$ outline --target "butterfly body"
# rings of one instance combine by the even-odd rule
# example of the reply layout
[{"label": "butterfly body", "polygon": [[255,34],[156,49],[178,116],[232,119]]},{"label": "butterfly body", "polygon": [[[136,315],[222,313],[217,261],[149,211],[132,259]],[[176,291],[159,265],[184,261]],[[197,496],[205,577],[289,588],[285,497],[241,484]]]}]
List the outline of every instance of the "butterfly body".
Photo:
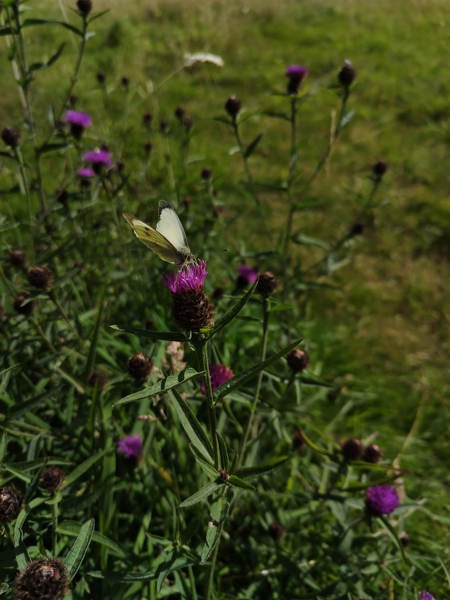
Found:
[{"label": "butterfly body", "polygon": [[179,218],[171,204],[163,200],[159,202],[158,214],[159,219],[155,229],[151,227],[131,214],[125,212],[123,215],[132,228],[139,240],[159,256],[164,261],[180,266],[192,261],[194,258],[190,251],[185,232]]}]

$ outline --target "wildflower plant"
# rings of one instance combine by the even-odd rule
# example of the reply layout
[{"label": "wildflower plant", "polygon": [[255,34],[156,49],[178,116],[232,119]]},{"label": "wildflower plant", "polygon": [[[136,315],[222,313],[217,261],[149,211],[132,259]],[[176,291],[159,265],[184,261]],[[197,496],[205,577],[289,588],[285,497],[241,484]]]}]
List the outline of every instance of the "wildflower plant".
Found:
[{"label": "wildflower plant", "polygon": [[[264,133],[246,141],[250,99],[232,94],[216,103],[226,112],[210,122],[234,136],[243,171],[238,213],[232,217],[232,203],[223,172],[229,163],[197,156],[204,118],[173,100],[163,85],[186,71],[186,79],[213,72],[219,78],[227,61],[213,53],[195,52],[179,56],[179,67],[157,85],[116,71],[103,56],[83,66],[95,28],[102,28],[94,0],[79,0],[59,19],[30,16],[27,3],[10,0],[0,3],[0,37],[5,40],[19,103],[2,126],[1,219],[2,242],[0,326],[1,330],[0,409],[0,591],[7,598],[116,598],[119,593],[132,600],[170,596],[189,598],[310,598],[314,600],[412,598],[432,600],[430,572],[439,580],[433,588],[444,589],[447,569],[422,542],[419,554],[405,530],[417,516],[448,524],[408,493],[415,473],[401,469],[390,444],[374,431],[371,419],[362,426],[355,416],[374,400],[368,391],[353,391],[346,368],[334,374],[327,366],[329,331],[314,337],[314,293],[336,291],[335,272],[349,262],[357,239],[373,224],[388,167],[384,159],[374,162],[359,209],[329,240],[310,237],[296,219],[315,203],[307,196],[317,178],[326,170],[336,143],[351,121],[357,71],[348,59],[337,69],[327,90],[337,97],[329,138],[311,171],[302,165],[302,108],[322,90],[311,66],[293,65],[281,70],[258,115],[258,127],[275,121],[289,140],[278,180],[266,180],[259,154]],[[161,197],[169,199],[184,225],[199,259],[168,267],[137,243],[118,217],[124,210],[154,211]],[[59,44],[38,63],[31,55],[50,28]],[[272,220],[277,230],[276,248],[269,250],[264,228]],[[45,89],[44,69],[61,79],[57,92]],[[306,265],[301,259],[305,247],[321,249]],[[121,35],[120,26],[107,32],[110,48]],[[254,253],[248,250],[252,236],[260,246]],[[66,44],[77,47],[75,56],[66,55]]]}]

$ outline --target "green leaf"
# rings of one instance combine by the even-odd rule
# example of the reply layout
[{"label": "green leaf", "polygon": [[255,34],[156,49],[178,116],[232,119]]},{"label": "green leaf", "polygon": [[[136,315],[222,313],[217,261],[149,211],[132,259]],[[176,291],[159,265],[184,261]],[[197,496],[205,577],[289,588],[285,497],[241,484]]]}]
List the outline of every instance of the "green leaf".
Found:
[{"label": "green leaf", "polygon": [[54,20],[34,19],[25,19],[21,27],[37,26],[44,25],[58,25],[63,27],[82,37],[83,37],[83,32],[68,23]]},{"label": "green leaf", "polygon": [[229,380],[217,388],[213,394],[215,402],[217,402],[228,394],[234,391],[246,383],[260,372],[296,347],[302,340],[299,339],[294,342],[280,351],[275,355],[256,365]]},{"label": "green leaf", "polygon": [[[167,560],[148,571],[138,573],[134,572],[105,572],[97,571],[88,573],[91,576],[97,578],[126,583],[141,582],[150,581],[159,578],[160,574],[164,572],[167,574],[174,571],[193,565],[198,564],[198,560],[190,556],[179,556],[174,560],[173,555]],[[169,571],[167,569],[169,565]]]},{"label": "green leaf", "polygon": [[36,498],[29,503],[28,503],[20,513],[16,521],[14,529],[14,549],[18,568],[21,572],[25,568],[30,561],[27,549],[23,541],[23,535],[22,528],[30,512],[36,507],[44,503],[46,499],[44,498]]},{"label": "green leaf", "polygon": [[2,372],[2,380],[0,386],[0,395],[4,394],[5,391],[9,383],[12,373],[11,369],[14,367],[12,367]]},{"label": "green leaf", "polygon": [[90,344],[88,356],[86,362],[85,369],[83,375],[83,381],[87,382],[89,376],[93,370],[93,368],[95,361],[96,352],[100,329],[103,311],[103,307],[106,290],[106,285],[104,285],[100,297],[96,321]]},{"label": "green leaf", "polygon": [[72,581],[81,565],[90,543],[94,531],[95,523],[95,519],[89,519],[81,528],[78,536],[71,549],[65,559],[70,578]]},{"label": "green leaf", "polygon": [[0,36],[4,36],[13,34],[14,33],[13,29],[9,26],[5,26],[7,27],[2,27],[0,30]]},{"label": "green leaf", "polygon": [[288,456],[279,459],[267,465],[250,467],[239,469],[236,472],[236,476],[244,480],[245,480],[265,475],[274,471],[278,469],[282,466],[289,460]]},{"label": "green leaf", "polygon": [[332,453],[325,449],[318,446],[307,437],[303,430],[302,429],[301,434],[301,435],[306,444],[314,451],[327,456],[332,456]]},{"label": "green leaf", "polygon": [[28,412],[40,404],[45,400],[51,397],[55,393],[55,389],[51,391],[53,392],[45,391],[42,393],[35,397],[20,403],[16,404],[8,409],[7,414],[7,419],[17,418]]},{"label": "green leaf", "polygon": [[240,300],[218,321],[216,323],[209,334],[207,338],[209,340],[219,331],[235,318],[244,307],[250,299],[254,292],[258,283],[256,281],[252,286]]},{"label": "green leaf", "polygon": [[[213,450],[211,442],[204,431],[202,426],[193,412],[188,403],[181,398],[176,390],[172,390],[169,394],[180,421],[190,441],[204,456],[212,462]],[[200,374],[204,375],[204,371]]]},{"label": "green leaf", "polygon": [[197,503],[203,500],[219,489],[220,487],[224,485],[224,482],[213,481],[208,483],[195,493],[181,503],[178,508],[185,508],[192,505]]},{"label": "green leaf", "polygon": [[112,9],[106,9],[98,13],[91,13],[89,17],[89,23],[91,23],[95,20],[99,18],[110,11]]},{"label": "green leaf", "polygon": [[221,467],[224,469],[229,470],[229,457],[227,448],[224,440],[222,436],[219,432],[217,432],[217,436],[219,448],[220,460]]},{"label": "green leaf", "polygon": [[208,559],[219,541],[228,512],[229,508],[229,503],[221,496],[211,507],[210,512],[211,520],[208,524],[208,527],[206,535],[206,541],[201,553],[201,563],[204,564]]},{"label": "green leaf", "polygon": [[211,458],[209,461],[205,459],[205,454],[201,452],[192,444],[189,445],[190,449],[194,455],[195,458],[199,465],[210,478],[215,479],[218,477],[219,473],[218,469],[214,465]]},{"label": "green leaf", "polygon": [[143,330],[138,328],[130,327],[120,327],[116,325],[110,325],[109,327],[117,331],[128,333],[157,340],[186,342],[188,340],[184,334],[172,332],[158,332]]},{"label": "green leaf", "polygon": [[256,488],[242,479],[235,475],[230,475],[228,482],[230,485],[244,489],[251,491],[256,491]]},{"label": "green leaf", "polygon": [[67,486],[71,484],[75,481],[90,468],[90,467],[107,453],[111,450],[107,448],[90,457],[82,463],[75,468],[66,478],[62,486],[62,489],[66,488]]},{"label": "green leaf", "polygon": [[292,237],[292,241],[297,244],[311,245],[315,245],[320,247],[327,251],[331,250],[330,244],[324,241],[315,238],[300,234],[298,234]]},{"label": "green leaf", "polygon": [[[71,143],[53,143],[51,144],[46,144],[37,149],[38,154],[40,154],[40,155],[54,151],[64,150],[73,146],[73,144]],[[75,271],[74,269],[74,274],[76,274],[80,271],[77,268]],[[53,285],[53,289],[54,288],[57,282]]]},{"label": "green leaf", "polygon": [[[94,531],[92,535],[92,541],[99,543],[107,547],[111,552],[117,556],[124,558],[126,555],[124,551],[113,541],[107,537],[100,533]],[[56,531],[61,534],[71,536],[78,536],[81,530],[82,526],[80,523],[71,520],[67,520],[59,524]]]},{"label": "green leaf", "polygon": [[67,42],[63,42],[59,47],[57,51],[47,62],[33,63],[29,66],[28,70],[31,74],[31,72],[41,70],[49,67],[53,65],[58,59],[61,55]]},{"label": "green leaf", "polygon": [[10,158],[16,161],[17,161],[17,158],[13,155],[10,153],[6,151],[0,151],[0,157]]},{"label": "green leaf", "polygon": [[244,158],[249,158],[253,153],[257,147],[262,138],[263,138],[264,134],[262,133],[257,136],[251,143],[247,148],[244,153]]},{"label": "green leaf", "polygon": [[118,406],[166,392],[173,388],[186,382],[197,378],[205,374],[202,372],[198,372],[192,368],[188,368],[183,371],[171,375],[149,387],[145,388],[140,391],[127,396],[115,402],[112,406]]},{"label": "green leaf", "polygon": [[408,564],[408,561],[405,554],[403,545],[398,537],[397,533],[391,524],[388,519],[383,516],[377,517],[382,521],[389,535],[396,545],[400,552],[405,563]]},{"label": "green leaf", "polygon": [[233,126],[232,122],[228,119],[225,117],[219,116],[217,117],[213,117],[212,121],[213,120],[219,122],[221,122],[231,127]]}]

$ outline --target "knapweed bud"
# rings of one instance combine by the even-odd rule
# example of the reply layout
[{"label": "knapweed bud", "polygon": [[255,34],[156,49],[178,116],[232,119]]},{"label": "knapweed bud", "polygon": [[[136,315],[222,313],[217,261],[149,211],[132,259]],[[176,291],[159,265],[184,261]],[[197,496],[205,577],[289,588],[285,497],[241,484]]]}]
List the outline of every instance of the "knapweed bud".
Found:
[{"label": "knapweed bud", "polygon": [[183,119],[183,125],[186,131],[186,132],[190,132],[192,130],[193,124],[193,120],[191,116],[190,115],[186,115]]},{"label": "knapweed bud", "polygon": [[128,372],[131,377],[138,381],[143,382],[147,380],[150,374],[152,366],[152,361],[148,356],[141,352],[137,352],[136,354],[128,359]]},{"label": "knapweed bud", "polygon": [[160,131],[163,133],[167,133],[169,129],[169,124],[167,120],[165,119],[161,119],[160,122]]},{"label": "knapweed bud", "polygon": [[28,272],[28,282],[33,286],[39,289],[43,290],[48,288],[53,282],[53,276],[51,270],[45,267],[37,265],[30,268]]},{"label": "knapweed bud", "polygon": [[369,444],[364,450],[361,459],[367,463],[376,464],[381,461],[383,454],[379,446],[375,444]]},{"label": "knapweed bud", "polygon": [[383,485],[378,485],[368,488],[365,501],[366,507],[370,515],[375,516],[380,516],[384,514],[390,515],[399,505],[399,499],[396,489],[387,484]]},{"label": "knapweed bud", "polygon": [[341,85],[345,88],[349,88],[351,84],[352,84],[356,77],[356,71],[352,66],[350,60],[345,60],[344,66],[341,69],[338,74],[338,80]]},{"label": "knapweed bud", "polygon": [[198,331],[202,329],[211,327],[214,323],[213,314],[213,307],[211,301],[203,289],[203,285],[207,274],[206,263],[200,260],[198,264],[192,265],[188,265],[177,273],[173,273],[168,276],[163,276],[164,283],[170,291],[172,295],[172,314],[176,323],[182,330],[189,331]]},{"label": "knapweed bud", "polygon": [[211,179],[212,175],[212,172],[210,168],[206,167],[204,167],[201,172],[201,177],[203,180],[207,180]]},{"label": "knapweed bud", "polygon": [[233,95],[228,98],[225,104],[225,109],[228,114],[232,117],[233,121],[235,121],[240,111],[242,106],[241,101],[237,97]]},{"label": "knapweed bud", "polygon": [[292,436],[292,446],[294,450],[298,450],[302,449],[305,445],[304,437],[303,437],[301,429],[297,426],[296,425],[294,429],[294,433]]},{"label": "knapweed bud", "polygon": [[50,492],[53,493],[60,489],[61,486],[65,479],[66,475],[64,471],[61,468],[54,466],[46,468],[42,474],[41,483],[41,487]]},{"label": "knapweed bud", "polygon": [[136,434],[131,435],[127,435],[117,443],[117,451],[124,454],[124,457],[128,460],[131,465],[136,467],[139,463],[142,458],[142,441],[140,436]]},{"label": "knapweed bud", "polygon": [[308,71],[306,67],[297,65],[292,65],[288,67],[285,73],[289,80],[287,87],[287,94],[297,94],[303,79],[307,77]]},{"label": "knapweed bud", "polygon": [[285,530],[282,524],[278,521],[274,521],[268,525],[268,532],[269,534],[275,542],[279,542],[284,536],[285,534]]},{"label": "knapweed bud", "polygon": [[127,89],[129,85],[130,81],[129,77],[127,76],[122,76],[121,79],[121,83],[124,88]]},{"label": "knapweed bud", "polygon": [[148,157],[150,156],[153,149],[153,145],[150,141],[148,141],[143,144],[145,156],[146,155]]},{"label": "knapweed bud", "polygon": [[71,94],[69,98],[69,103],[71,106],[75,106],[78,100],[78,96],[74,94]]},{"label": "knapweed bud", "polygon": [[341,445],[341,450],[342,454],[347,461],[354,461],[360,459],[363,451],[363,446],[360,440],[355,438],[349,438],[344,441]]},{"label": "knapweed bud", "polygon": [[21,511],[23,506],[23,495],[21,491],[14,487],[6,486],[0,488],[0,522],[4,525],[16,519]]},{"label": "knapweed bud", "polygon": [[301,349],[292,349],[286,356],[287,361],[289,368],[295,373],[300,373],[304,371],[310,364],[310,360],[309,356],[305,350]]},{"label": "knapweed bud", "polygon": [[373,173],[376,178],[381,179],[381,178],[386,172],[388,168],[388,166],[386,162],[381,160],[375,163],[372,168]]},{"label": "knapweed bud", "polygon": [[55,198],[58,202],[64,206],[66,206],[70,196],[69,192],[65,189],[57,189],[55,193]]},{"label": "knapweed bud", "polygon": [[224,296],[225,295],[225,291],[224,288],[220,287],[218,287],[214,289],[212,296],[213,300],[217,301],[221,300]]},{"label": "knapweed bud", "polygon": [[90,116],[86,113],[81,112],[73,110],[66,111],[66,121],[70,126],[70,131],[72,135],[75,139],[80,140],[82,136],[85,129],[93,124]]},{"label": "knapweed bud", "polygon": [[77,0],[77,6],[80,12],[85,16],[86,16],[91,12],[92,8],[92,1],[90,0]]},{"label": "knapweed bud", "polygon": [[419,600],[435,600],[435,598],[431,593],[426,590],[422,590],[419,596]]},{"label": "knapweed bud", "polygon": [[185,115],[185,110],[183,107],[179,106],[178,106],[174,112],[174,115],[177,120],[178,120],[181,124]]},{"label": "knapweed bud", "polygon": [[1,133],[1,137],[5,144],[10,147],[15,148],[19,146],[20,142],[20,135],[18,131],[12,127],[7,126],[3,128]]},{"label": "knapweed bud", "polygon": [[144,124],[148,126],[149,125],[151,125],[153,118],[153,114],[149,112],[145,112],[142,118]]},{"label": "knapweed bud", "polygon": [[410,546],[411,544],[411,540],[409,536],[406,532],[405,533],[404,531],[399,534],[399,539],[404,549]]},{"label": "knapweed bud", "polygon": [[17,575],[15,589],[15,600],[62,600],[69,590],[69,577],[65,563],[58,558],[51,557],[49,558],[40,558],[33,561],[26,566],[24,570]]},{"label": "knapweed bud", "polygon": [[20,250],[14,250],[9,254],[8,259],[11,264],[12,265],[18,268],[22,268],[26,265],[27,261],[27,257],[24,251]]},{"label": "knapweed bud", "polygon": [[274,274],[268,271],[265,272],[258,275],[258,282],[256,288],[256,292],[260,293],[263,296],[267,297],[274,293],[278,285],[278,281]]},{"label": "knapweed bud", "polygon": [[106,80],[106,75],[104,72],[100,71],[96,74],[97,81],[101,84],[104,84]]},{"label": "knapweed bud", "polygon": [[102,391],[108,382],[108,378],[106,374],[98,370],[94,370],[89,376],[87,382],[89,387],[93,388],[97,387],[99,391]]},{"label": "knapweed bud", "polygon": [[29,299],[29,295],[23,294],[16,297],[13,303],[13,306],[16,312],[28,318],[32,313],[34,309],[34,300]]},{"label": "knapweed bud", "polygon": [[355,223],[351,228],[349,234],[353,237],[361,235],[364,233],[364,224],[360,223]]}]

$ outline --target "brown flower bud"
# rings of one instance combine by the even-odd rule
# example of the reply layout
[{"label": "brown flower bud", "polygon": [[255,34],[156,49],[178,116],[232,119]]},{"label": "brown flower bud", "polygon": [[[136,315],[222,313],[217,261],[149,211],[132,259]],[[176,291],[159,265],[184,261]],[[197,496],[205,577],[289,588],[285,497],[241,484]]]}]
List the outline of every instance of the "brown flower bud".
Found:
[{"label": "brown flower bud", "polygon": [[269,534],[275,542],[279,542],[284,536],[285,534],[285,530],[282,524],[278,521],[273,521],[273,522],[269,524],[268,531]]},{"label": "brown flower bud", "polygon": [[92,0],[77,0],[77,6],[80,12],[85,16],[86,16],[91,12],[92,8]]},{"label": "brown flower bud", "polygon": [[278,281],[274,274],[268,271],[265,272],[258,275],[258,281],[256,291],[266,297],[271,295],[276,289],[278,285]]},{"label": "brown flower bud", "polygon": [[241,102],[237,97],[233,95],[228,98],[225,104],[225,109],[230,116],[231,116],[233,120],[235,120],[240,111],[242,106]]},{"label": "brown flower bud", "polygon": [[386,162],[381,160],[375,163],[372,168],[373,173],[375,177],[380,178],[385,174],[388,168],[388,166]]},{"label": "brown flower bud", "polygon": [[122,84],[124,88],[128,88],[130,81],[129,77],[127,76],[122,76],[121,79],[121,84]]},{"label": "brown flower bud", "polygon": [[61,486],[65,479],[66,475],[64,471],[58,467],[55,466],[46,468],[42,474],[41,487],[50,492],[56,492]]},{"label": "brown flower bud", "polygon": [[145,112],[143,116],[143,123],[146,125],[150,125],[153,119],[153,117],[152,113],[148,112]]},{"label": "brown flower bud", "polygon": [[362,455],[363,451],[363,447],[361,441],[355,438],[349,438],[344,441],[341,446],[341,450],[344,457],[347,461],[354,461],[360,459]]},{"label": "brown flower bud", "polygon": [[42,266],[38,266],[31,267],[28,272],[28,280],[31,285],[39,289],[45,289],[49,287],[53,282],[53,277],[52,272],[47,268]]},{"label": "brown flower bud", "polygon": [[148,356],[141,352],[137,352],[136,354],[128,359],[128,372],[131,377],[138,381],[143,382],[147,380],[150,374],[152,366],[152,361]]},{"label": "brown flower bud", "polygon": [[294,450],[298,450],[302,449],[305,445],[305,442],[302,433],[301,429],[297,426],[295,426],[294,433],[291,439],[292,439],[292,446]]},{"label": "brown flower bud", "polygon": [[23,496],[22,492],[14,487],[7,486],[0,488],[0,523],[5,524],[16,519],[21,511],[23,506]]},{"label": "brown flower bud", "polygon": [[310,364],[310,360],[309,356],[305,350],[301,349],[293,349],[288,353],[286,357],[288,365],[294,373],[300,373],[304,371]]},{"label": "brown flower bud", "polygon": [[377,464],[381,460],[383,455],[381,450],[379,446],[375,444],[369,444],[364,450],[361,459],[366,462],[373,464]]},{"label": "brown flower bud", "polygon": [[69,577],[65,563],[57,558],[52,557],[37,559],[28,564],[23,571],[18,574],[16,578],[15,595],[15,600],[62,600],[69,590]]},{"label": "brown flower bud", "polygon": [[34,300],[29,299],[29,295],[23,294],[16,297],[13,304],[14,309],[20,314],[28,318],[32,313],[34,309]]},{"label": "brown flower bud", "polygon": [[173,303],[172,304],[172,314],[176,323],[182,330],[189,331],[198,331],[205,328],[211,327],[214,323],[213,314],[214,316],[213,306],[207,294],[201,289],[197,290],[187,290],[183,292],[172,294]]},{"label": "brown flower bud", "polygon": [[9,262],[14,266],[18,268],[22,268],[26,265],[27,259],[27,257],[24,251],[20,250],[13,250],[10,254],[8,258]]},{"label": "brown flower bud", "polygon": [[20,135],[18,131],[11,127],[7,126],[3,128],[1,133],[1,137],[5,144],[10,147],[15,148],[20,144]]},{"label": "brown flower bud", "polygon": [[203,180],[207,180],[211,179],[212,175],[212,172],[210,168],[206,167],[204,167],[201,172],[201,177]]},{"label": "brown flower bud", "polygon": [[97,81],[101,84],[105,83],[106,77],[105,73],[101,71],[98,71],[96,75]]},{"label": "brown flower bud", "polygon": [[344,65],[341,69],[338,74],[338,78],[339,82],[343,87],[348,88],[352,84],[356,77],[356,71],[352,66],[350,61],[346,60]]},{"label": "brown flower bud", "polygon": [[411,540],[409,536],[406,532],[401,532],[399,536],[399,539],[404,549],[411,545]]},{"label": "brown flower bud", "polygon": [[178,106],[175,111],[174,114],[177,120],[178,120],[181,124],[185,115],[185,109],[180,106]]}]

